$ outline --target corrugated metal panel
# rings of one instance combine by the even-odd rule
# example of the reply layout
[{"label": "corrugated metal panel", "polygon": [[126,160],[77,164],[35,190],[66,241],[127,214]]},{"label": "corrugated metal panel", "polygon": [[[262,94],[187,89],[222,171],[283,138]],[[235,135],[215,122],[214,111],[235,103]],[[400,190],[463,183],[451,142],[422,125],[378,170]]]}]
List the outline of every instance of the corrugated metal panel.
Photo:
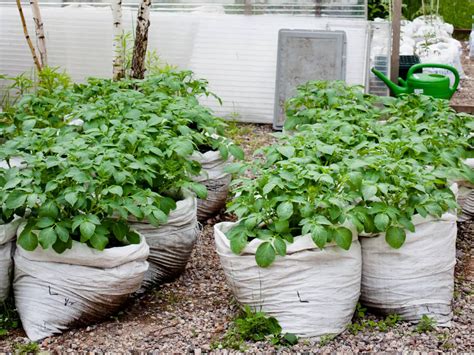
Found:
[{"label": "corrugated metal panel", "polygon": [[[364,84],[366,76],[366,44],[367,22],[363,20],[339,19],[277,15],[248,16],[200,13],[182,14],[152,12],[148,47],[157,50],[163,60],[183,68],[190,68],[198,76],[209,80],[211,90],[221,97],[225,103],[221,108],[214,99],[204,99],[203,103],[207,104],[221,116],[231,116],[242,121],[272,123],[273,115],[278,31],[283,28],[291,29],[344,30],[347,36],[347,67],[346,78],[349,83]],[[82,7],[44,7],[42,10],[46,33],[50,64],[64,67],[78,82],[89,76],[111,76],[112,63],[112,22],[110,8]],[[24,39],[16,8],[12,6],[0,7],[0,72],[13,75],[29,70],[32,66],[32,60]],[[132,31],[135,16],[133,10],[124,10],[124,26]],[[29,9],[25,6],[25,16],[31,20]],[[31,35],[34,31],[30,20],[29,25]]]}]

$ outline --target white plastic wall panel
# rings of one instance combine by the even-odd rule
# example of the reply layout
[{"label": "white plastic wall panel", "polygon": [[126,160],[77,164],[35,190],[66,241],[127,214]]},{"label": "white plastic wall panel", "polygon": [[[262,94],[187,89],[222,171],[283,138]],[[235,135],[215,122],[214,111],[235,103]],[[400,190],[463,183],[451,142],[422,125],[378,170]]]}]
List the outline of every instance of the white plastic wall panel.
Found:
[{"label": "white plastic wall panel", "polygon": [[[53,66],[58,66],[65,70],[77,81],[81,81],[90,76],[110,76],[112,72],[112,17],[110,9],[106,8],[69,6],[62,8],[42,8],[42,15],[45,28],[46,42],[48,54],[48,65]],[[0,8],[0,73],[12,75],[16,75],[32,69],[32,58],[25,40],[17,8],[9,6]],[[31,13],[29,6],[25,5],[23,9],[31,38],[34,40],[34,28]]]},{"label": "white plastic wall panel", "polygon": [[[344,30],[347,37],[347,83],[364,84],[366,70],[367,20],[324,18],[281,15],[267,15],[255,16],[196,13],[168,13],[152,12],[149,39],[149,49],[156,49],[163,60],[180,68],[193,70],[197,77],[207,78],[211,90],[225,101],[222,107],[213,99],[204,99],[203,103],[214,109],[219,116],[231,116],[239,121],[272,123],[273,113],[278,35],[280,29]],[[75,80],[82,81],[89,76],[110,76],[112,71],[113,43],[111,10],[106,7],[73,6],[60,8],[43,6],[42,13],[45,27],[50,65],[59,66],[67,70]],[[15,75],[30,70],[34,66],[24,38],[16,7],[3,5],[0,9],[0,73]],[[135,11],[124,9],[124,29],[134,31]],[[24,9],[32,38],[34,33],[29,6],[25,4]]]}]

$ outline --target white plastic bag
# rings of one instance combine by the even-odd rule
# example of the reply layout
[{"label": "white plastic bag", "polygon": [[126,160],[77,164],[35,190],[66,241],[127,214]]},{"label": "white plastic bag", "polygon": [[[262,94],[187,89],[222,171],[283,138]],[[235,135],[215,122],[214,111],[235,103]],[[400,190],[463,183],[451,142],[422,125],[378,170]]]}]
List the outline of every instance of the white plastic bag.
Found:
[{"label": "white plastic bag", "polygon": [[140,243],[121,247],[115,247],[101,251],[95,250],[82,243],[74,242],[72,248],[59,255],[52,249],[43,250],[39,247],[31,253],[18,246],[15,253],[14,291],[15,303],[25,332],[33,342],[74,327],[92,324],[117,311],[127,299],[129,295],[137,291],[141,284],[145,273],[148,268],[147,258],[149,249],[142,236]]},{"label": "white plastic bag", "polygon": [[287,256],[278,258],[267,268],[258,267],[255,260],[255,253],[262,241],[256,238],[248,244],[241,255],[234,254],[230,249],[230,243],[225,234],[235,223],[224,222],[214,225],[214,236],[218,254],[228,282],[238,302],[277,318],[284,332],[290,332],[302,337],[319,337],[326,334],[337,334],[342,332],[351,321],[360,293],[361,267],[361,256],[360,245],[354,231],[351,249],[346,251],[334,245],[328,245],[322,250],[316,247],[309,235],[296,237],[293,244],[287,244]]},{"label": "white plastic bag", "polygon": [[407,232],[405,244],[399,249],[392,248],[386,243],[384,234],[373,237],[360,237],[363,264],[362,277],[361,302],[366,305],[379,311],[384,314],[398,314],[404,319],[410,321],[419,321],[423,315],[427,315],[435,319],[440,326],[449,326],[452,315],[451,304],[454,285],[454,268],[456,260],[456,252],[455,247],[457,230],[456,215],[447,212],[439,219],[429,217],[425,218],[415,214],[413,221],[416,229],[414,233]]},{"label": "white plastic bag", "polygon": [[167,223],[157,228],[146,221],[132,222],[132,228],[144,236],[150,248],[150,253],[148,258],[149,268],[144,278],[142,287],[138,292],[143,292],[147,289],[173,280],[180,276],[185,269],[187,263],[190,257],[199,232],[199,228],[196,216],[196,199],[194,195],[189,194],[182,200],[177,202],[177,208],[169,214]]},{"label": "white plastic bag", "polygon": [[224,160],[218,151],[209,151],[203,154],[201,153],[194,153],[192,158],[200,163],[202,167],[202,173],[197,177],[192,179],[205,185],[208,191],[208,197],[204,200],[198,198],[197,207],[197,216],[200,221],[208,219],[216,214],[225,206],[228,194],[231,175],[225,172],[224,169],[230,160]]},{"label": "white plastic bag", "polygon": [[8,296],[10,287],[10,277],[13,263],[12,260],[12,255],[11,255],[13,243],[15,237],[20,219],[17,219],[9,223],[0,225],[0,302],[5,301]]}]

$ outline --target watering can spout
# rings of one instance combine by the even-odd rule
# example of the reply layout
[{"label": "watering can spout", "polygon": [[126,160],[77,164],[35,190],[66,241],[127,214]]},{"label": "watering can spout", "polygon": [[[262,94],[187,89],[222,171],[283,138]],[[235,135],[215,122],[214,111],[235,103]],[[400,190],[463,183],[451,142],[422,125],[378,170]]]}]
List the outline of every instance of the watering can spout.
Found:
[{"label": "watering can spout", "polygon": [[393,93],[396,96],[404,93],[408,93],[408,88],[405,84],[404,86],[399,86],[394,83],[388,79],[385,75],[376,69],[372,67],[371,71],[380,79],[386,84]]}]

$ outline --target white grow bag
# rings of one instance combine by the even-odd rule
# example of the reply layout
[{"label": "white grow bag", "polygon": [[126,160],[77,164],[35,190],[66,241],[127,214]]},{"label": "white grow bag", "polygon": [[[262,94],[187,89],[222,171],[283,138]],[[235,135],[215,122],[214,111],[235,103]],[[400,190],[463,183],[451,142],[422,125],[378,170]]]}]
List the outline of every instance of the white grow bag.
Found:
[{"label": "white grow bag", "polygon": [[451,304],[454,286],[454,270],[456,259],[455,245],[457,232],[456,215],[447,212],[439,219],[429,217],[425,218],[415,214],[413,220],[416,230],[414,234],[407,231],[406,241],[399,250],[392,248],[386,243],[384,234],[373,237],[360,237],[363,264],[362,277],[361,302],[366,305],[379,311],[384,314],[398,314],[405,320],[418,322],[423,315],[427,315],[435,319],[440,326],[449,326],[452,315]]},{"label": "white grow bag", "polygon": [[140,243],[121,247],[116,247],[99,251],[78,242],[73,242],[73,247],[59,255],[53,249],[44,250],[39,247],[31,253],[18,246],[15,255],[14,293],[16,306],[25,332],[33,342],[61,332],[71,327],[90,325],[119,310],[128,297],[139,289],[148,266],[147,259],[149,248],[142,236]]},{"label": "white grow bag", "polygon": [[192,179],[195,181],[203,184],[207,187],[208,194],[206,199],[198,199],[197,204],[197,216],[198,220],[205,220],[215,215],[225,206],[231,180],[231,175],[223,170],[230,161],[231,160],[224,160],[218,151],[210,151],[203,154],[201,153],[193,153],[192,158],[200,163],[202,167],[201,175]]},{"label": "white grow bag", "polygon": [[196,197],[193,195],[187,195],[184,199],[177,202],[177,208],[170,213],[168,217],[168,222],[157,228],[146,221],[135,222],[131,221],[133,229],[145,237],[150,249],[150,253],[148,258],[149,268],[144,278],[142,286],[139,292],[143,292],[147,289],[173,280],[180,276],[184,271],[192,253],[193,248],[199,233],[199,227],[196,216]]},{"label": "white grow bag", "polygon": [[5,301],[8,296],[10,287],[10,278],[13,262],[11,252],[12,254],[13,241],[16,235],[17,230],[20,219],[18,219],[6,224],[0,225],[0,302]]},{"label": "white grow bag", "polygon": [[276,259],[269,268],[258,268],[255,259],[255,252],[262,241],[256,238],[248,244],[241,255],[234,254],[230,248],[230,242],[225,234],[235,223],[224,222],[214,225],[215,244],[228,282],[238,302],[277,318],[284,332],[290,332],[302,337],[319,337],[326,334],[340,334],[351,321],[360,295],[361,265],[361,252],[355,231],[350,251],[346,251],[334,245],[329,245],[322,250],[316,247],[309,235],[297,237],[293,243],[287,245],[287,255]]}]

